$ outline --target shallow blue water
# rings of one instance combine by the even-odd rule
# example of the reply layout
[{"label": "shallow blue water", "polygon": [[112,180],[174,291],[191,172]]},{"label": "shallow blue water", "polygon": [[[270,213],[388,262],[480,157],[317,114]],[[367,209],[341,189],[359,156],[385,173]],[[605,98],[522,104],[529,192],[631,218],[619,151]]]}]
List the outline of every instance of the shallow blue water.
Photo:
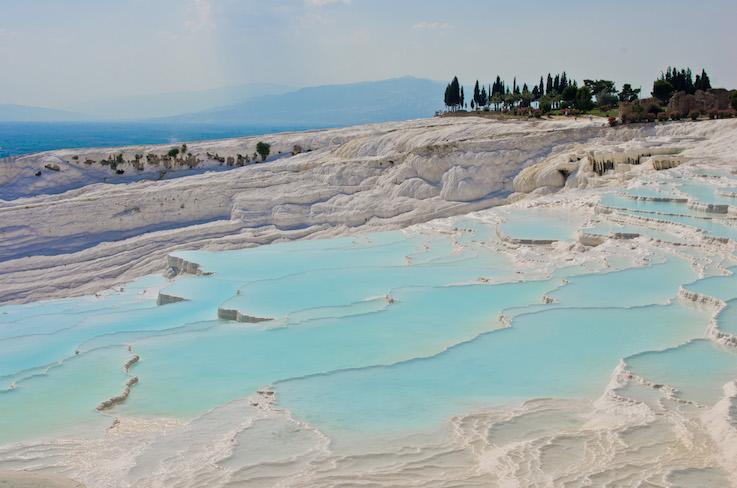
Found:
[{"label": "shallow blue water", "polygon": [[518,215],[499,225],[500,229],[503,234],[513,239],[536,240],[564,240],[573,238],[578,227],[578,223],[570,219],[564,214],[560,212],[543,210],[531,210],[522,215]]},{"label": "shallow blue water", "polygon": [[408,361],[393,366],[368,368],[287,381],[277,385],[278,397],[298,415],[331,432],[373,432],[438,424],[453,414],[487,406],[507,404],[529,398],[552,397],[596,398],[621,358],[642,350],[657,349],[665,343],[675,345],[698,334],[706,323],[706,314],[674,305],[626,309],[557,309],[516,317],[511,328],[495,331],[432,358]]},{"label": "shallow blue water", "polygon": [[[395,433],[434,428],[452,416],[480,408],[511,404],[536,397],[594,398],[600,395],[621,359],[673,347],[703,336],[710,312],[686,307],[675,299],[680,285],[706,286],[686,261],[671,255],[655,256],[650,266],[593,274],[576,265],[557,270],[549,279],[519,282],[515,264],[486,244],[494,238],[494,227],[471,219],[457,219],[455,234],[386,232],[355,237],[293,242],[229,252],[179,252],[175,255],[199,264],[209,275],[181,277],[170,284],[159,277],[146,277],[125,286],[123,291],[90,297],[0,307],[0,444],[104,423],[95,406],[120,391],[130,374],[139,378],[126,402],[114,408],[114,415],[191,418],[232,400],[247,397],[263,386],[274,385],[279,405],[335,437]],[[254,324],[218,320],[221,307],[276,320]],[[186,300],[157,307],[149,287]],[[715,382],[731,374],[729,359],[704,364],[719,369]],[[133,353],[141,356],[127,376],[121,366]],[[554,232],[576,232],[571,222],[553,225]],[[523,230],[538,216],[520,220]],[[727,293],[728,283],[716,286]],[[545,295],[555,301],[544,305]]]},{"label": "shallow blue water", "polygon": [[722,386],[737,377],[737,354],[725,348],[703,339],[698,339],[685,344],[658,352],[648,352],[626,359],[633,372],[656,383],[667,384],[678,389],[678,393],[681,398],[709,405],[714,403],[723,396]]}]

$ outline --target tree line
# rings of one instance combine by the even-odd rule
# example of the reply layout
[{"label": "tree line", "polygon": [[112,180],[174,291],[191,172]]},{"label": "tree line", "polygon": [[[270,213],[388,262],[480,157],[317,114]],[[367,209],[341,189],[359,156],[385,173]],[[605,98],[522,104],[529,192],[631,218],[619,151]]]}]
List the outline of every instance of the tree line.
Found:
[{"label": "tree line", "polygon": [[[448,111],[467,110],[506,110],[529,107],[536,102],[542,113],[547,113],[554,109],[576,109],[587,111],[596,107],[606,110],[616,107],[619,102],[631,102],[639,99],[641,90],[628,83],[623,84],[621,90],[617,90],[614,81],[601,79],[584,79],[581,85],[564,71],[554,75],[550,73],[540,76],[539,82],[531,86],[526,83],[519,85],[515,76],[510,86],[498,74],[495,80],[487,85],[476,80],[471,97],[467,100],[462,86],[456,76],[445,88],[444,103]],[[654,83],[651,94],[666,103],[675,92],[682,91],[693,94],[698,90],[711,90],[710,78],[704,69],[694,77],[690,68],[677,69],[669,67]]]},{"label": "tree line", "polygon": [[683,68],[681,69],[668,67],[655,81],[653,85],[652,96],[657,98],[665,103],[669,100],[674,93],[683,91],[689,94],[693,94],[698,90],[708,90],[712,88],[710,78],[703,68],[701,74],[697,74],[694,80],[691,68]]}]

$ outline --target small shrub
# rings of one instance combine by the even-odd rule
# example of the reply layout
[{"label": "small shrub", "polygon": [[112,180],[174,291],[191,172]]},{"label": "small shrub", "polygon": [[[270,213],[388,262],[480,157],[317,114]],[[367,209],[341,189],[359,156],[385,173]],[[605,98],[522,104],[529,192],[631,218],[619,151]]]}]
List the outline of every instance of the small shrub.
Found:
[{"label": "small shrub", "polygon": [[541,110],[537,109],[533,111],[533,116],[536,118],[540,118],[542,117],[542,113]]},{"label": "small shrub", "polygon": [[651,123],[655,121],[657,116],[656,114],[648,112],[648,113],[645,114],[645,119],[649,122]]},{"label": "small shrub", "polygon": [[650,104],[648,107],[647,112],[650,113],[657,114],[663,111],[663,109],[659,106],[655,104]]},{"label": "small shrub", "polygon": [[668,120],[668,116],[667,113],[663,112],[661,112],[657,114],[657,120],[663,122],[667,121]]},{"label": "small shrub", "polygon": [[733,110],[737,111],[737,89],[730,94],[730,104]]},{"label": "small shrub", "polygon": [[699,111],[695,110],[692,110],[689,114],[689,118],[693,121],[697,121],[700,115]]},{"label": "small shrub", "polygon": [[682,116],[681,115],[679,112],[672,112],[668,115],[670,115],[671,120],[676,121],[680,120]]},{"label": "small shrub", "polygon": [[627,114],[622,114],[620,118],[621,118],[621,122],[622,124],[626,124],[631,122],[631,117]]},{"label": "small shrub", "polygon": [[172,148],[168,151],[167,155],[171,158],[176,158],[180,152],[180,148]]},{"label": "small shrub", "polygon": [[609,118],[608,116],[608,122],[610,127],[615,127],[617,124],[617,118],[615,117],[610,116]]},{"label": "small shrub", "polygon": [[718,111],[714,109],[709,111],[709,118],[713,120],[714,119],[716,119],[718,115]]},{"label": "small shrub", "polygon": [[261,157],[262,161],[265,161],[267,157],[268,157],[270,153],[271,145],[262,141],[259,141],[256,146],[256,151]]}]

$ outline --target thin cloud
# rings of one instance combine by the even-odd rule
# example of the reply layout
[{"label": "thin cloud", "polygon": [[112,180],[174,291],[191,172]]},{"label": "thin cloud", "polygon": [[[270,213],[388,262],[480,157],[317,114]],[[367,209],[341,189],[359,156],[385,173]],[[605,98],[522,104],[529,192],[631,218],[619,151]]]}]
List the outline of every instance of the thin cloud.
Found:
[{"label": "thin cloud", "polygon": [[414,24],[411,29],[418,30],[443,30],[451,28],[451,24],[444,22],[430,22],[425,21]]},{"label": "thin cloud", "polygon": [[212,13],[212,0],[195,0],[189,10],[190,18],[186,19],[184,26],[187,31],[194,32],[206,32],[214,29],[214,21]]},{"label": "thin cloud", "polygon": [[343,4],[347,5],[351,3],[351,0],[305,0],[307,5],[313,7],[321,7],[338,4]]}]

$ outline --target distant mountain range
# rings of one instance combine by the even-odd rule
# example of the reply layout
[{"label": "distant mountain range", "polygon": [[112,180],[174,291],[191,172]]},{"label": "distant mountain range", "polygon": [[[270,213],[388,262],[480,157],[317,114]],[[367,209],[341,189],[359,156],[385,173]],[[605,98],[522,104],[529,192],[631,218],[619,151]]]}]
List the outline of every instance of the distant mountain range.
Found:
[{"label": "distant mountain range", "polygon": [[58,110],[39,107],[10,104],[0,104],[0,122],[49,122],[72,121],[81,121],[88,120],[89,116],[82,114],[69,111]]},{"label": "distant mountain range", "polygon": [[305,88],[284,94],[258,97],[245,102],[200,112],[177,116],[170,119],[180,121],[253,125],[296,125],[301,126],[324,125],[343,125],[418,118],[432,115],[441,105],[444,84],[434,81],[409,77],[388,80],[339,85],[331,85]]},{"label": "distant mountain range", "polygon": [[92,100],[67,107],[70,111],[88,114],[97,119],[112,120],[136,120],[174,116],[179,114],[202,111],[221,106],[241,103],[253,98],[268,95],[276,95],[294,91],[296,87],[284,85],[259,83],[205,90],[163,93]]},{"label": "distant mountain range", "polygon": [[387,80],[294,89],[284,85],[255,84],[211,90],[162,94],[99,100],[73,106],[67,111],[16,105],[0,105],[0,121],[15,121],[30,122],[140,120],[171,123],[199,123],[250,126],[336,126],[409,119],[430,116],[441,106],[444,83],[411,77],[403,77]]}]

